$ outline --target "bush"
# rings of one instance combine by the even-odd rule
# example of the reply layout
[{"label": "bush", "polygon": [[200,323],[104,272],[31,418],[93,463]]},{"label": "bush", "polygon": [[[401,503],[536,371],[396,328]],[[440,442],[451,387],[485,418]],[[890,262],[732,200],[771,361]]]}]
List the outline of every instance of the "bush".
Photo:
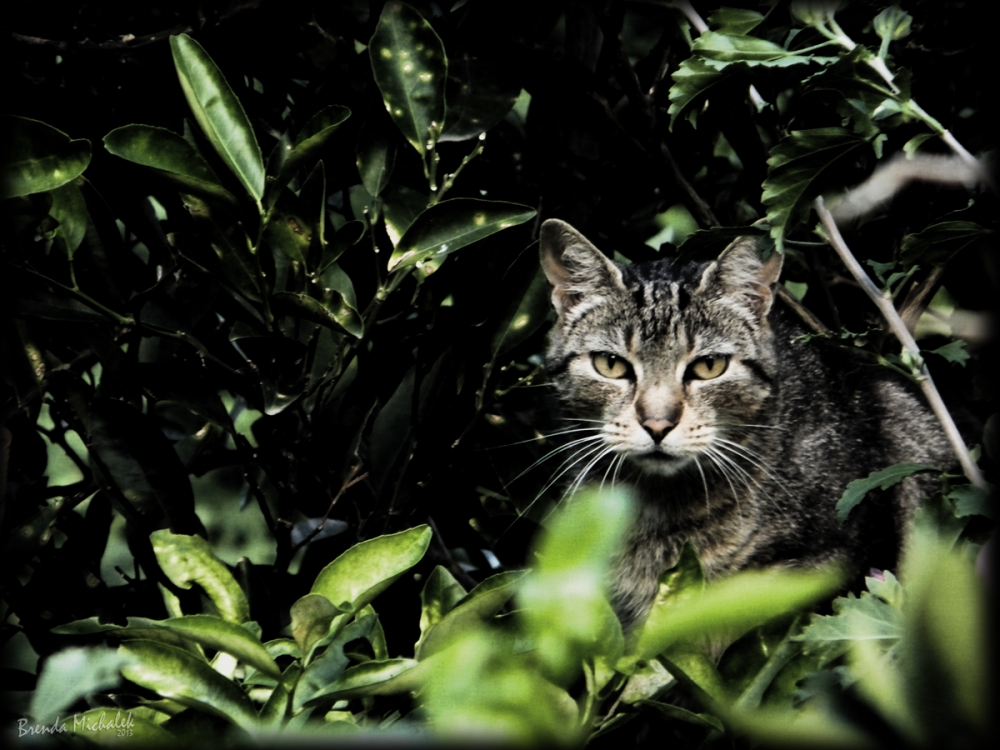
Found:
[{"label": "bush", "polygon": [[[540,363],[550,306],[533,241],[540,218],[559,215],[626,261],[713,254],[732,237],[756,231],[786,254],[785,298],[815,331],[816,344],[864,351],[870,363],[920,375],[921,363],[901,352],[814,226],[812,200],[844,191],[895,155],[991,147],[983,53],[968,43],[981,11],[916,2],[908,13],[876,4],[781,3],[766,13],[723,7],[699,30],[696,14],[661,3],[364,3],[137,9],[123,18],[93,6],[73,11],[76,29],[38,13],[17,34],[16,116],[5,117],[3,168],[4,429],[11,440],[3,520],[5,670],[11,733],[60,725],[90,740],[183,741],[383,730],[405,737],[477,735],[577,745],[615,730],[608,741],[728,741],[745,734],[767,741],[967,744],[988,731],[980,592],[969,561],[990,527],[994,500],[954,475],[921,516],[905,570],[872,574],[865,591],[810,619],[802,613],[838,590],[838,574],[749,574],[707,586],[693,549],[663,579],[655,611],[640,632],[626,640],[599,586],[631,507],[617,494],[582,497],[551,518],[536,551],[530,540],[560,491],[551,481],[560,466]],[[993,409],[996,376],[981,324],[993,301],[995,193],[901,180],[890,203],[849,228],[848,243],[915,328],[935,381],[957,410],[983,422]],[[846,508],[888,477],[877,477],[844,498]],[[996,448],[987,429],[981,464],[991,470]],[[729,646],[717,665],[706,638]]]}]

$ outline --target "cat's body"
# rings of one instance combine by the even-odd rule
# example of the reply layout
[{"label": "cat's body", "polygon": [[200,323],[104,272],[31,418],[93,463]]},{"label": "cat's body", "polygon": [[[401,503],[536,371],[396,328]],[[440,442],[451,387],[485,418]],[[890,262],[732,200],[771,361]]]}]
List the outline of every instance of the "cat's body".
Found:
[{"label": "cat's body", "polygon": [[834,356],[799,340],[803,332],[787,311],[772,303],[780,269],[780,255],[763,262],[753,240],[737,240],[714,263],[682,265],[665,261],[629,266],[613,264],[568,224],[553,220],[542,225],[542,259],[559,319],[551,335],[546,364],[567,418],[584,430],[567,476],[628,487],[639,499],[639,515],[611,582],[615,607],[627,628],[647,612],[663,572],[674,564],[684,541],[693,542],[710,577],[745,568],[817,564],[839,559],[859,569],[892,567],[905,524],[928,485],[910,478],[889,491],[871,494],[841,525],[834,506],[849,482],[904,460],[948,467],[954,459],[936,421],[913,391],[885,370],[846,385]]}]

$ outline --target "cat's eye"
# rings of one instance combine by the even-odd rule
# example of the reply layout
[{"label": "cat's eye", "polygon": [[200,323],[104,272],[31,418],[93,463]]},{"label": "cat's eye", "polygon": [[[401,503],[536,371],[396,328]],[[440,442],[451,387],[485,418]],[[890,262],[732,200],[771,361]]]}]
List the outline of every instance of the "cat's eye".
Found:
[{"label": "cat's eye", "polygon": [[592,356],[592,362],[595,369],[601,376],[612,379],[620,379],[628,377],[631,372],[631,367],[626,360],[613,354],[607,353],[594,353]]},{"label": "cat's eye", "polygon": [[722,375],[727,369],[729,362],[729,357],[722,355],[715,355],[702,357],[694,361],[688,369],[689,377],[702,380],[709,380],[714,379]]}]

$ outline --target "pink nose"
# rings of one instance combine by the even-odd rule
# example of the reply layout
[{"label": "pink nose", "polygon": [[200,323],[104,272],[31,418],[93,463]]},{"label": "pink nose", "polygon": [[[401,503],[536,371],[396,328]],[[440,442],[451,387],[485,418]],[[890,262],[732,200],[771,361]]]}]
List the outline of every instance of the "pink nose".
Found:
[{"label": "pink nose", "polygon": [[663,439],[675,425],[675,423],[665,419],[646,419],[640,425],[644,428],[651,437],[655,443],[659,444]]}]

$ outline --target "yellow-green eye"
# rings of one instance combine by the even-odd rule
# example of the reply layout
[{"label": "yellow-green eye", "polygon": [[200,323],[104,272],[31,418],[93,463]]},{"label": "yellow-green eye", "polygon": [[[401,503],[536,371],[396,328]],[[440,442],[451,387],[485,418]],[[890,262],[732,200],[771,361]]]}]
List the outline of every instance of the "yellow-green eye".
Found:
[{"label": "yellow-green eye", "polygon": [[631,367],[625,359],[609,353],[593,353],[592,360],[595,369],[601,376],[612,379],[619,379],[628,377],[631,372]]},{"label": "yellow-green eye", "polygon": [[689,368],[689,372],[691,377],[702,380],[710,380],[718,377],[722,375],[728,367],[729,357],[722,355],[702,357],[694,361]]}]

